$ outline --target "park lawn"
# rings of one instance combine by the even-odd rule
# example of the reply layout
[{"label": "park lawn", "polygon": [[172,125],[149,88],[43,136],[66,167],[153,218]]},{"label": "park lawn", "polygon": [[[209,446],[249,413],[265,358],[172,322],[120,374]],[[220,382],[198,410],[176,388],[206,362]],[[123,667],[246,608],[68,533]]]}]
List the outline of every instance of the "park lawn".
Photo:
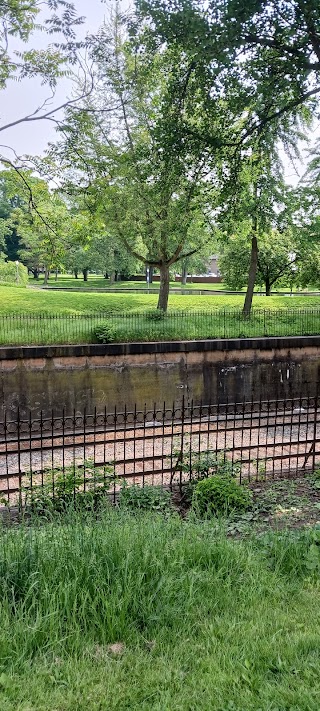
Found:
[{"label": "park lawn", "polygon": [[[59,274],[57,280],[53,277],[49,278],[48,288],[71,288],[89,290],[101,289],[114,290],[122,289],[135,290],[143,290],[147,289],[147,283],[144,281],[122,281],[111,284],[109,280],[104,278],[102,275],[89,274],[87,283],[80,274],[78,280],[71,275],[63,274]],[[229,289],[227,285],[222,282],[216,283],[194,282],[183,285],[179,282],[172,281],[170,284],[170,290],[179,289],[189,289],[211,291],[234,291],[245,292],[245,288],[237,290]],[[36,288],[43,288],[44,278],[42,274],[37,281],[33,277],[29,277],[29,286]],[[301,291],[301,294],[308,294],[308,292],[319,291],[319,287],[315,286],[311,286]],[[285,294],[290,291],[289,287],[276,287],[272,290],[276,292],[282,292]],[[153,282],[150,286],[151,289],[159,289],[159,282]],[[264,289],[257,285],[254,290],[259,293]]]},{"label": "park lawn", "polygon": [[[49,278],[48,288],[65,288],[88,289],[110,289],[114,290],[121,289],[147,289],[147,285],[146,281],[121,281],[110,284],[109,279],[105,279],[102,275],[89,274],[86,283],[81,275],[76,279],[71,275],[61,274],[56,281],[54,277]],[[228,288],[222,283],[213,284],[207,283],[189,283],[182,288],[213,290],[224,290]],[[29,286],[42,288],[44,279],[42,274],[37,281],[33,277],[29,277]],[[169,283],[171,289],[180,289],[182,285],[178,282],[173,281]],[[153,282],[149,287],[153,289],[159,289],[159,282]]]},{"label": "park lawn", "polygon": [[106,512],[100,518],[72,519],[68,522],[3,530],[0,541],[0,707],[2,711],[231,711],[318,711],[320,690],[320,600],[319,567],[312,572],[308,566],[313,531],[269,533],[254,539],[230,540],[215,521],[182,520],[176,515],[162,516],[155,513],[135,516],[119,511]]},{"label": "park lawn", "polygon": [[[134,311],[145,311],[156,307],[158,298],[157,294],[107,293],[92,292],[88,293],[70,292],[61,292],[31,289],[20,289],[13,287],[0,287],[0,314],[28,313],[39,314],[88,314],[92,312],[99,312],[112,313]],[[219,309],[241,309],[243,305],[243,295],[237,295],[187,295],[171,294],[169,298],[169,310],[196,311],[207,311]],[[320,297],[255,296],[253,302],[253,308],[269,309],[290,308],[320,308]]]}]

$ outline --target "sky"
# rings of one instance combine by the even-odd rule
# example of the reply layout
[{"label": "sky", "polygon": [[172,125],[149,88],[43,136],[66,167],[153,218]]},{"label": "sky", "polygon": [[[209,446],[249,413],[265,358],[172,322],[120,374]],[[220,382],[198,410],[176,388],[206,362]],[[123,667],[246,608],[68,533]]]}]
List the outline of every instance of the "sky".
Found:
[{"label": "sky", "polygon": [[[28,79],[19,83],[11,81],[6,89],[0,92],[0,124],[4,125],[33,111],[49,96],[48,87],[42,87],[40,81],[36,79]],[[54,127],[50,121],[41,120],[27,124],[21,124],[0,133],[0,143],[8,145],[14,149],[19,155],[26,154],[38,155],[42,154],[48,142],[55,139]],[[99,0],[75,0],[75,5],[79,16],[85,15],[86,19],[78,34],[83,36],[86,32],[93,33],[99,28],[108,12],[110,2],[103,3]],[[59,87],[52,108],[62,102],[70,95],[71,87],[70,82],[66,80],[59,81]],[[43,33],[38,32],[33,35],[33,46],[40,48],[46,46],[48,40]],[[1,149],[3,153],[10,155],[10,151]],[[14,47],[19,49],[19,44],[15,41]]]},{"label": "sky", "polygon": [[[40,81],[36,79],[28,79],[19,83],[11,81],[6,89],[0,92],[0,126],[33,112],[49,96],[48,87],[42,87]],[[23,123],[0,133],[0,149],[3,155],[14,157],[9,148],[2,148],[4,144],[11,147],[19,155],[29,154],[39,156],[44,152],[48,142],[54,141],[56,136],[53,124],[49,121],[42,120],[28,123]],[[80,30],[80,36],[96,31],[108,15],[111,5],[111,0],[74,0],[78,14],[86,17],[85,21]],[[287,182],[295,186],[305,170],[305,162],[299,163],[294,167],[283,153],[283,160]],[[72,87],[70,81],[66,80],[59,81],[59,86],[52,107],[56,106],[70,97]],[[48,40],[43,33],[39,32],[33,35],[33,46],[46,46]],[[316,137],[320,137],[319,126],[315,126],[314,137],[311,133],[311,142]],[[121,8],[127,8],[130,0],[123,0]],[[18,42],[14,48],[19,48]]]}]

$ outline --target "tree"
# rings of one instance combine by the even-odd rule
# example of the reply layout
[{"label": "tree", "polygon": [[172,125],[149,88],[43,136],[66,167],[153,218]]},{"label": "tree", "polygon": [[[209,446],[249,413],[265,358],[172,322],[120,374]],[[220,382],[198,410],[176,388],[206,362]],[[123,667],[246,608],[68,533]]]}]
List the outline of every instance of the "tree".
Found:
[{"label": "tree", "polygon": [[[259,249],[256,280],[257,284],[265,287],[266,296],[270,295],[272,287],[281,280],[291,284],[297,279],[298,271],[302,258],[302,254],[293,239],[292,233],[288,231],[283,233],[273,229],[270,233],[261,234],[259,238]],[[231,289],[242,289],[247,283],[250,261],[250,242],[244,234],[240,237],[233,235],[223,247],[219,259],[219,267],[224,280]]]},{"label": "tree", "polygon": [[[207,88],[212,87],[212,100],[223,87],[219,88],[217,80],[224,73],[224,84],[240,80],[239,84],[255,111],[248,111],[241,124],[240,140],[244,143],[254,132],[257,136],[268,123],[278,121],[302,105],[314,107],[320,93],[320,9],[318,0],[249,0],[245,3],[234,0],[209,0],[205,5],[194,0],[177,0],[174,4],[169,0],[137,0],[137,6],[141,17],[152,21],[153,36],[160,42],[183,50],[186,58],[192,59],[191,75],[197,72],[203,86],[206,80]],[[212,137],[208,126],[207,137]]]},{"label": "tree", "polygon": [[[243,3],[238,0],[210,0],[205,4],[192,0],[178,0],[174,4],[169,0],[137,0],[140,17],[152,23],[148,41],[176,52],[180,56],[181,76],[180,85],[186,107],[192,107],[192,100],[188,104],[188,94],[194,93],[202,118],[195,123],[192,110],[188,114],[183,127],[184,135],[191,135],[216,154],[217,146],[228,147],[228,167],[224,166],[222,176],[230,185],[230,176],[234,183],[234,191],[237,191],[239,175],[248,163],[248,157],[256,155],[267,144],[275,150],[281,140],[291,158],[297,155],[292,137],[292,128],[297,132],[302,122],[308,122],[316,113],[320,91],[320,8],[318,0],[271,0],[264,2],[253,0]],[[245,315],[250,312],[258,258],[257,221],[254,208],[252,214],[251,263],[248,276],[248,287],[244,307]],[[228,124],[234,124],[231,131],[217,131],[217,124],[212,124],[210,117],[217,103],[226,101],[229,108]],[[259,186],[256,181],[255,188],[257,211],[260,200]],[[252,178],[254,181],[255,166],[252,162]],[[146,40],[142,34],[142,47]]]},{"label": "tree", "polygon": [[[86,239],[82,240],[74,240],[74,244],[67,252],[63,263],[65,268],[74,272],[77,278],[79,270],[83,273],[84,280],[87,281],[89,271],[93,271],[103,273],[106,279],[109,276],[111,283],[120,275],[130,276],[136,272],[138,261],[129,255],[121,243],[117,247],[115,241],[107,231],[105,225],[100,225],[100,231],[95,231],[89,227],[86,235]],[[136,249],[143,250],[143,245],[138,242]]]},{"label": "tree", "polygon": [[0,235],[1,245],[7,258],[12,261],[17,261],[19,258],[19,236],[14,226],[9,227],[8,221],[14,209],[23,205],[23,201],[20,195],[12,193],[12,186],[10,178],[10,171],[2,171],[0,174]]},{"label": "tree", "polygon": [[190,256],[181,259],[178,266],[181,276],[181,282],[184,286],[187,281],[187,274],[199,274],[207,271],[210,257],[216,248],[216,234],[212,229],[210,224],[206,221],[205,216],[200,210],[197,218],[195,215],[189,234],[186,249],[191,252]]},{"label": "tree", "polygon": [[[16,233],[20,239],[19,255],[28,268],[37,273],[42,266],[45,270],[45,282],[47,282],[50,270],[59,268],[66,250],[68,242],[76,225],[76,219],[72,220],[66,204],[56,192],[50,192],[47,183],[43,180],[36,177],[29,171],[22,172],[18,176],[15,170],[6,171],[6,185],[8,198],[14,198],[18,204],[12,210],[9,216],[4,222],[6,232]],[[37,208],[32,210],[29,195],[31,189]]]},{"label": "tree", "polygon": [[[178,149],[171,141],[173,127],[178,122],[183,109],[179,102],[169,107],[168,79],[175,60],[174,54],[148,52],[141,57],[121,34],[122,17],[116,12],[112,29],[105,25],[92,43],[92,50],[98,77],[98,90],[90,99],[91,112],[80,115],[69,111],[63,130],[64,138],[59,147],[59,157],[68,171],[69,185],[81,184],[92,210],[99,210],[110,231],[135,259],[160,270],[159,309],[167,310],[169,290],[169,269],[178,261],[196,252],[202,246],[199,240],[192,248],[188,248],[195,221],[199,219],[202,179],[207,171],[204,152],[199,145],[192,146],[190,142],[182,142]],[[111,100],[119,109],[106,116],[104,112]],[[139,240],[144,249],[136,248]]]},{"label": "tree", "polygon": [[[83,22],[83,18],[78,17],[73,3],[62,0],[48,0],[43,2],[39,0],[1,0],[0,8],[0,90],[5,88],[9,80],[20,81],[26,78],[39,77],[42,83],[48,85],[49,91],[49,97],[40,107],[36,107],[32,113],[17,118],[9,123],[0,125],[0,132],[17,125],[23,123],[52,118],[56,112],[68,105],[78,102],[77,98],[65,102],[52,108],[51,104],[59,78],[69,75],[71,67],[79,66],[79,60],[78,51],[81,45],[76,40],[76,28]],[[50,38],[50,42],[45,49],[37,49],[32,46],[33,34],[40,29]],[[11,48],[12,39],[19,39],[25,47],[21,52]],[[83,87],[82,96],[87,94],[91,84],[85,81]],[[56,42],[52,43],[52,36],[55,36]]]}]

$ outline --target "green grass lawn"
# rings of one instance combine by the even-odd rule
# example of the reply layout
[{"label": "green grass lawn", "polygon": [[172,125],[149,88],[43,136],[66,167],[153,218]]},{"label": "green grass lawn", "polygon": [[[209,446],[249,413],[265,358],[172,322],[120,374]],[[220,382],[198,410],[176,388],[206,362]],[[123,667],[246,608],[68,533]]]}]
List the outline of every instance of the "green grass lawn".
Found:
[{"label": "green grass lawn", "polygon": [[[92,312],[101,312],[110,313],[134,311],[144,311],[155,308],[158,300],[157,294],[107,293],[92,292],[88,293],[70,292],[60,292],[9,287],[1,286],[0,291],[0,314],[20,313],[49,314],[86,314]],[[219,309],[242,309],[244,299],[242,295],[207,295],[203,296],[171,294],[169,298],[169,310],[200,311]],[[253,301],[253,308],[275,309],[282,308],[303,308],[320,307],[320,297],[309,297],[299,296],[295,297],[279,296],[264,297],[256,295]]]},{"label": "green grass lawn", "polygon": [[[147,283],[144,281],[125,281],[115,282],[112,284],[101,275],[89,274],[87,283],[81,275],[76,280],[73,275],[63,274],[59,274],[57,280],[53,276],[49,279],[48,288],[69,288],[93,290],[100,289],[120,290],[125,289],[143,290],[147,289]],[[184,286],[179,282],[171,281],[170,286],[171,290],[183,288],[188,289],[211,291],[220,291],[222,290],[231,291],[224,282],[218,283],[188,283]],[[29,277],[29,285],[36,288],[43,288],[44,278],[42,274],[37,281],[33,277]],[[275,287],[274,291],[286,293],[290,291],[289,287]],[[311,287],[300,292],[306,294],[310,291],[319,291],[318,287]],[[153,282],[149,287],[153,289],[159,289],[159,282]],[[256,292],[261,292],[261,287],[256,287]],[[245,292],[244,288],[238,291]]]},{"label": "green grass lawn", "polygon": [[[121,289],[147,289],[147,283],[144,281],[121,281],[110,284],[110,280],[105,278],[101,275],[89,274],[87,283],[84,281],[81,274],[76,280],[73,275],[59,274],[57,280],[53,277],[49,278],[48,287],[52,288],[56,287],[63,288],[90,289],[110,289],[114,290]],[[213,290],[224,290],[228,288],[222,283],[215,284],[205,283],[189,283],[183,288]],[[37,281],[33,277],[29,277],[29,285],[33,287],[43,287],[44,278],[42,274]],[[182,285],[178,282],[173,281],[169,284],[171,289],[180,289]],[[149,285],[153,289],[159,289],[159,282],[156,281]]]},{"label": "green grass lawn", "polygon": [[[95,332],[96,328],[107,321],[111,327],[111,341],[202,339],[206,338],[303,335],[318,334],[320,329],[319,313],[311,310],[320,308],[320,297],[254,296],[251,320],[244,320],[241,313],[243,295],[208,295],[204,296],[171,294],[168,314],[163,321],[151,320],[145,312],[156,310],[157,295],[137,293],[62,292],[6,287],[0,287],[0,343],[4,345],[24,345],[59,343],[97,343]],[[304,313],[298,313],[299,308],[305,309]]]},{"label": "green grass lawn", "polygon": [[0,542],[0,711],[191,711],[318,711],[320,690],[320,589],[318,568],[313,573],[307,565],[313,532],[269,533],[254,539],[228,540],[217,524],[156,515],[131,516],[120,511],[110,511],[99,519],[71,520],[69,524],[47,524],[36,527],[2,530]]}]

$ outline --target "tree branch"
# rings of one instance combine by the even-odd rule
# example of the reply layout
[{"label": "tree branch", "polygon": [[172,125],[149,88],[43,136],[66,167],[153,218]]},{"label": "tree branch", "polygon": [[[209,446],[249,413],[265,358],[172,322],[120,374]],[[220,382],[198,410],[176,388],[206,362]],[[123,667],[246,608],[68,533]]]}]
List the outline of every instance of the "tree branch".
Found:
[{"label": "tree branch", "polygon": [[320,58],[318,63],[311,63],[307,61],[303,55],[301,50],[297,47],[283,43],[274,39],[262,38],[257,35],[250,33],[251,34],[245,35],[244,40],[251,44],[264,46],[276,49],[281,52],[285,52],[294,56],[298,58],[305,68],[312,70],[320,70]]}]

